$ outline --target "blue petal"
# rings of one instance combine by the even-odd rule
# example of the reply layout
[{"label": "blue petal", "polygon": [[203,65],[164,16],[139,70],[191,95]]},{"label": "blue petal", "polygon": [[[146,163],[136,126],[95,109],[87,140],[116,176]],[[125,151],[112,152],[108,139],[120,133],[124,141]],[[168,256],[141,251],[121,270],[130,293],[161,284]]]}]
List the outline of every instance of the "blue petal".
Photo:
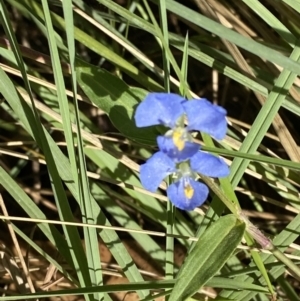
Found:
[{"label": "blue petal", "polygon": [[213,104],[205,99],[193,99],[195,100],[185,101],[183,104],[188,120],[188,129],[202,131],[210,135],[219,140],[221,140],[225,137],[227,129],[227,122],[225,117],[227,113],[226,110],[219,106]]},{"label": "blue petal", "polygon": [[140,103],[137,108],[135,114],[135,120],[137,127],[145,127],[155,125],[162,124],[171,128],[175,126],[175,123],[180,116],[184,114],[184,110],[181,103],[184,101],[184,98],[176,94],[168,93],[149,93],[143,102]]},{"label": "blue petal", "polygon": [[182,150],[179,150],[177,146],[175,145],[173,140],[172,137],[161,136],[157,136],[157,143],[160,150],[161,151],[165,153],[168,157],[172,158],[175,162],[179,162],[187,160],[197,153],[200,149],[200,145],[199,144],[187,141],[184,141],[184,146]]},{"label": "blue petal", "polygon": [[228,166],[222,158],[200,151],[190,159],[191,168],[196,171],[206,176],[213,177],[225,177],[229,175],[230,171]]},{"label": "blue petal", "polygon": [[[172,184],[168,187],[167,191],[167,195],[171,202],[178,208],[184,210],[192,210],[199,206],[203,204],[207,198],[209,191],[206,185],[198,182],[190,178],[184,177],[179,180],[179,181]],[[186,196],[185,188],[188,184],[193,190],[193,194],[190,198]]]},{"label": "blue petal", "polygon": [[155,192],[162,181],[165,177],[172,173],[176,171],[176,167],[174,161],[169,158],[168,156],[161,152],[158,152],[148,159],[146,163],[145,163],[140,166],[140,179],[142,184],[146,189],[150,191]]}]

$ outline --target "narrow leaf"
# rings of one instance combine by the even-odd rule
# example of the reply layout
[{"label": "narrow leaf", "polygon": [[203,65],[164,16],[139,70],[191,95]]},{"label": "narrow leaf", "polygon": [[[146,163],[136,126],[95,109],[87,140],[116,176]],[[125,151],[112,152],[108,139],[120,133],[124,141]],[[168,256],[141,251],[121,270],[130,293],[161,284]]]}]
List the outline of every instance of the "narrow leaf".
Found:
[{"label": "narrow leaf", "polygon": [[241,222],[233,215],[228,215],[221,218],[210,226],[205,233],[201,236],[184,263],[177,276],[174,288],[170,297],[170,301],[185,300],[194,294],[218,272],[230,257],[242,239],[245,229],[245,224]]},{"label": "narrow leaf", "polygon": [[146,95],[146,90],[135,88],[130,88],[125,82],[102,69],[89,65],[88,65],[77,68],[77,79],[80,86],[91,101],[106,113],[107,113],[114,126],[125,136],[141,143],[148,144],[155,144],[156,138],[159,133],[155,127],[143,128],[137,128],[134,121],[133,116],[135,109],[138,104]]}]

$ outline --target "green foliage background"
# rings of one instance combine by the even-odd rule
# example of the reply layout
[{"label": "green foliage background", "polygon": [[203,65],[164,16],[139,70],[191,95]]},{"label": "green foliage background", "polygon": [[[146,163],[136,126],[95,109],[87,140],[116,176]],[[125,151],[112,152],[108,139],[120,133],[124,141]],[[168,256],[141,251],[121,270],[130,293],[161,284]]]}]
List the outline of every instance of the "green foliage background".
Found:
[{"label": "green foliage background", "polygon": [[[2,283],[15,283],[15,292],[5,291],[0,300],[20,300],[77,296],[82,300],[115,300],[117,291],[134,292],[139,300],[153,300],[159,297],[171,300],[205,300],[299,300],[299,231],[300,225],[299,182],[300,160],[299,137],[300,95],[299,0],[180,1],[166,0],[89,1],[73,0],[0,0],[1,33],[0,44],[0,180],[1,230],[12,238],[16,254],[12,255],[9,245],[2,251],[10,264],[2,261],[7,281]],[[229,128],[226,138],[218,143],[205,135],[195,137],[205,150],[225,156],[232,172],[228,178],[215,181],[202,177],[211,190],[209,202],[192,212],[182,212],[173,208],[165,196],[166,183],[162,183],[157,193],[149,193],[141,186],[138,175],[139,165],[155,151],[155,139],[161,130],[158,126],[140,130],[135,127],[133,116],[136,107],[150,91],[170,91],[184,95],[188,98],[204,97],[227,108]],[[68,290],[48,279],[54,291],[48,291],[32,277],[33,272],[19,246],[22,241],[56,269],[68,285]],[[143,271],[126,247],[124,231],[131,242],[139,246],[162,273]],[[105,280],[109,272],[99,250],[99,240],[108,248],[117,267],[113,272],[127,279],[127,284],[110,284]],[[270,238],[275,247],[267,250],[255,243],[255,233],[240,218],[241,212]],[[173,260],[179,245],[187,251],[182,269]],[[40,239],[51,244],[58,253],[59,258],[36,242]],[[47,270],[44,266],[40,271],[46,278]]]}]

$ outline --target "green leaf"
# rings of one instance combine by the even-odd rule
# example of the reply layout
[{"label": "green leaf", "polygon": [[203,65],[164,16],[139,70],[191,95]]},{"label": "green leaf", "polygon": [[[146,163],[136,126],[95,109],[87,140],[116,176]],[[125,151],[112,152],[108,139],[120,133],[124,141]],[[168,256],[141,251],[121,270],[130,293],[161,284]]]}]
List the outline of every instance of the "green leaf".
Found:
[{"label": "green leaf", "polygon": [[81,88],[92,102],[106,113],[107,113],[112,123],[122,134],[131,139],[138,142],[151,145],[155,144],[156,138],[159,133],[156,129],[156,127],[142,128],[137,128],[134,121],[133,116],[136,107],[142,99],[146,96],[147,92],[142,89],[129,87],[125,82],[102,69],[90,65],[84,64],[76,69],[78,82]]},{"label": "green leaf", "polygon": [[223,266],[232,254],[242,239],[245,229],[245,224],[240,221],[233,215],[228,215],[221,218],[210,226],[199,239],[185,261],[178,274],[173,291],[170,297],[170,301],[184,300],[191,296],[195,293],[217,273]]},{"label": "green leaf", "polygon": [[[193,24],[229,41],[239,47],[262,58],[266,59],[273,63],[277,64],[288,70],[293,72],[299,74],[300,70],[299,64],[290,58],[285,57],[284,55],[277,51],[273,49],[240,34],[226,27],[191,9],[175,1],[171,0],[165,0],[167,8],[169,11],[179,16],[183,19],[187,20]],[[158,0],[152,0],[153,2],[158,3]]]}]

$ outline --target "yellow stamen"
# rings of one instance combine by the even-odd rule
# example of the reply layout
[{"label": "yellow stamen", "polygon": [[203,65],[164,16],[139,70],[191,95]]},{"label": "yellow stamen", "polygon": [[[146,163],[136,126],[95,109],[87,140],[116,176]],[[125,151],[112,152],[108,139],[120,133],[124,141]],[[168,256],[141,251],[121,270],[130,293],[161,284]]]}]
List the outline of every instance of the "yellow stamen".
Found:
[{"label": "yellow stamen", "polygon": [[175,145],[178,149],[179,151],[183,150],[183,149],[185,145],[185,141],[182,136],[182,132],[179,130],[175,130],[173,133],[173,137],[172,135],[173,141]]},{"label": "yellow stamen", "polygon": [[194,190],[191,185],[188,184],[188,185],[184,187],[184,191],[185,195],[188,199],[191,199],[193,197],[194,191]]}]

